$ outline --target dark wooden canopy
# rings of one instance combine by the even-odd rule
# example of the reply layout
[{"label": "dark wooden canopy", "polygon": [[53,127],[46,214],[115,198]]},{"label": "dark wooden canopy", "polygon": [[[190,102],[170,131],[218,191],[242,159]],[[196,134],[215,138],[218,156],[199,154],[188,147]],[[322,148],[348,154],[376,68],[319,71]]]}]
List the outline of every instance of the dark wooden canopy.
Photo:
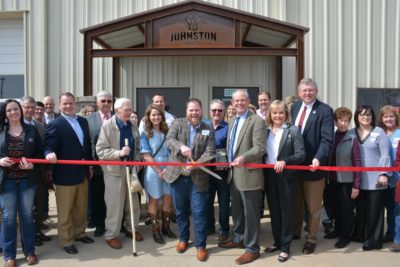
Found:
[{"label": "dark wooden canopy", "polygon": [[[120,96],[119,79],[119,57],[159,56],[277,56],[277,78],[277,97],[281,97],[282,91],[282,76],[281,72],[283,56],[289,56],[296,57],[296,78],[298,82],[304,75],[304,35],[309,29],[297,25],[219,5],[208,3],[198,0],[189,0],[136,14],[86,28],[81,30],[84,35],[84,95],[93,95],[93,57],[113,57],[113,96]],[[94,42],[96,43],[98,48],[94,48]]]}]

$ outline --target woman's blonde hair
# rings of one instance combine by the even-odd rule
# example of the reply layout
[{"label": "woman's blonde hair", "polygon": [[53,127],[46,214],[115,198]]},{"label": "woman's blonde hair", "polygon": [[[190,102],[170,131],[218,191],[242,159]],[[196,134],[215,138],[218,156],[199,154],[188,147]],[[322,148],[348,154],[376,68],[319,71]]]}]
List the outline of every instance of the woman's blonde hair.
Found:
[{"label": "woman's blonde hair", "polygon": [[379,112],[378,123],[379,127],[383,128],[385,131],[387,127],[384,125],[383,120],[383,116],[387,113],[393,113],[395,117],[395,123],[396,127],[398,127],[400,126],[400,122],[399,115],[395,107],[394,107],[390,105],[386,105],[382,107]]},{"label": "woman's blonde hair", "polygon": [[290,123],[291,122],[289,110],[288,108],[283,101],[279,100],[275,100],[270,104],[266,118],[266,122],[268,126],[273,124],[271,116],[271,110],[277,107],[279,107],[283,109],[285,113],[286,117],[286,123]]}]

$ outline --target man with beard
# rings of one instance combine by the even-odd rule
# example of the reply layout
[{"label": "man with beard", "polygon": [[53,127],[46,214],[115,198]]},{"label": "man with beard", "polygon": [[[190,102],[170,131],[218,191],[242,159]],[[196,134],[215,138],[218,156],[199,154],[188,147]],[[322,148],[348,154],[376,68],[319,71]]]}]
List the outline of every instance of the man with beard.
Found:
[{"label": "man with beard", "polygon": [[[197,251],[197,260],[202,261],[207,260],[208,254],[206,250],[207,228],[207,213],[206,209],[207,197],[207,191],[209,184],[209,175],[201,169],[190,166],[180,167],[167,166],[164,178],[167,182],[171,183],[171,192],[176,213],[176,217],[179,233],[179,241],[176,247],[177,253],[184,253],[187,249],[190,236],[189,224],[189,210],[191,207],[195,234],[195,244]],[[175,120],[172,124],[166,138],[166,143],[171,152],[168,162],[190,162],[193,160],[199,163],[209,162],[214,158],[215,148],[214,133],[213,129],[202,121],[202,108],[201,101],[195,98],[190,98],[186,104],[186,118],[180,118]]]}]

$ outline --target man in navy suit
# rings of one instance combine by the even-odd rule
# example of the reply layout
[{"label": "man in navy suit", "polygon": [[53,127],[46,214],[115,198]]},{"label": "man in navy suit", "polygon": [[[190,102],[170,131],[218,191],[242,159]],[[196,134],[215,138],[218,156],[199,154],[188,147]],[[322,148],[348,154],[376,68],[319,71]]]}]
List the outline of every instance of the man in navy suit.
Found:
[{"label": "man in navy suit", "polygon": [[[94,241],[85,234],[85,230],[87,221],[88,185],[88,180],[92,174],[88,166],[82,165],[61,165],[55,164],[53,167],[53,181],[56,186],[56,199],[58,218],[58,235],[60,243],[66,252],[70,254],[77,254],[78,252],[73,242],[78,241],[85,243],[93,243]],[[92,160],[90,137],[88,123],[84,118],[75,115],[75,98],[73,94],[67,92],[60,95],[60,109],[61,115],[47,125],[45,137],[45,153],[46,159],[52,163],[56,163],[58,159],[67,160]]]},{"label": "man in navy suit", "polygon": [[[306,154],[305,165],[309,165],[314,167],[327,165],[329,154],[333,144],[334,130],[334,126],[333,111],[331,107],[317,99],[318,89],[316,82],[309,78],[305,78],[298,84],[298,93],[301,99],[293,104],[291,111],[291,116],[294,124],[300,128],[303,137]],[[323,194],[325,182],[326,172],[316,171],[302,171],[300,177],[300,182],[297,195],[295,214],[293,238],[300,238],[303,220],[304,204],[305,203],[307,214],[307,230],[306,241],[303,248],[303,254],[310,254],[314,252],[316,245],[316,236],[319,230],[322,205]]]}]

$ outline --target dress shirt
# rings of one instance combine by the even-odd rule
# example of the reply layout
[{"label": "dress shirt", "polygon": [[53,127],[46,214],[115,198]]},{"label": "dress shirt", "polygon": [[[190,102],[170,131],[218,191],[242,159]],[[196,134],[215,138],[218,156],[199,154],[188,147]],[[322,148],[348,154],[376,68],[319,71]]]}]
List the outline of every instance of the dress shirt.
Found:
[{"label": "dress shirt", "polygon": [[72,116],[68,116],[62,113],[60,114],[66,119],[73,129],[77,136],[79,140],[81,145],[83,145],[84,137],[83,131],[77,119],[77,117],[76,115]]},{"label": "dress shirt", "polygon": [[315,103],[315,99],[312,103],[306,105],[303,101],[303,103],[300,109],[295,121],[295,125],[298,126],[300,121],[301,114],[303,111],[305,105],[307,108],[306,115],[303,122],[301,129],[301,131],[302,135],[305,128],[306,123],[311,112],[314,104]]},{"label": "dress shirt", "polygon": [[[103,113],[100,111],[98,111],[101,119],[101,124],[102,124],[107,120],[111,118],[112,116],[111,112],[106,113],[108,114]],[[106,117],[107,115],[107,119]]]},{"label": "dress shirt", "polygon": [[267,156],[265,162],[267,164],[274,164],[276,163],[279,150],[279,147],[284,129],[287,128],[287,124],[285,123],[278,129],[279,130],[275,133],[274,134],[271,127],[270,130],[268,137],[266,141],[266,148]]},{"label": "dress shirt", "polygon": [[228,132],[229,124],[223,120],[219,123],[219,124],[215,129],[215,143],[216,149],[225,149],[227,144],[227,136]]},{"label": "dress shirt", "polygon": [[199,124],[194,126],[189,122],[188,121],[188,125],[190,133],[190,142],[189,147],[192,148],[193,143],[197,130],[197,128],[198,130],[200,126],[200,122]]},{"label": "dress shirt", "polygon": [[256,112],[257,115],[261,117],[261,118],[265,120],[265,118],[267,114],[267,112],[263,113],[260,109],[257,109]]},{"label": "dress shirt", "polygon": [[[238,122],[238,126],[236,131],[236,135],[234,141],[233,147],[233,151],[232,155],[234,155],[236,150],[238,136],[239,136],[241,129],[249,111],[248,109],[246,112],[241,115],[238,115],[236,116],[240,118]],[[233,131],[231,131],[230,136],[230,140],[232,140],[232,136],[231,136]],[[236,120],[236,117],[235,118]]]}]

